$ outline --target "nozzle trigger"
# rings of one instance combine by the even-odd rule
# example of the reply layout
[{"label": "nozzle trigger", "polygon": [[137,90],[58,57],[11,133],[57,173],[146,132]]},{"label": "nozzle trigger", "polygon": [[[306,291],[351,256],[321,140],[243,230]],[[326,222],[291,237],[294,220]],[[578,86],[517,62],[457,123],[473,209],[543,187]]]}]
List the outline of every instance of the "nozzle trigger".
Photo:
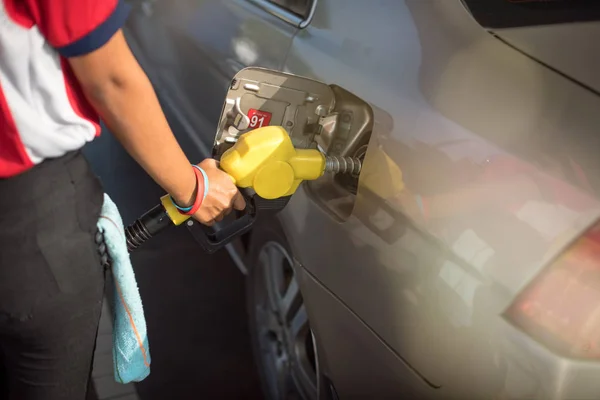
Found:
[{"label": "nozzle trigger", "polygon": [[202,247],[205,252],[211,254],[219,250],[235,239],[251,230],[256,220],[256,209],[253,198],[249,198],[245,196],[246,203],[246,209],[242,211],[236,211],[236,219],[230,223],[225,220],[210,227],[198,223],[188,224],[188,229],[197,243]]}]

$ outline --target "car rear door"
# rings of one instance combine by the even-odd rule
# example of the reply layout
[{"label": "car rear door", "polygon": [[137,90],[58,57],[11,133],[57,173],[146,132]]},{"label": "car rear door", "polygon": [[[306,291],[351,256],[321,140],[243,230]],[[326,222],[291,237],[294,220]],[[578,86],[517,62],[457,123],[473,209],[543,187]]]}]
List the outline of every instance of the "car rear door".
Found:
[{"label": "car rear door", "polygon": [[[599,96],[490,35],[476,22],[461,1],[392,1],[348,2],[344,0],[319,0],[312,23],[296,36],[285,64],[286,71],[342,86],[373,105],[375,122],[353,206],[346,217],[339,218],[338,201],[308,182],[295,195],[281,217],[299,263],[373,331],[406,366],[430,388],[421,394],[429,398],[592,398],[599,385],[592,379],[577,385],[569,377],[582,366],[571,363],[565,372],[565,358],[539,346],[539,342],[511,325],[502,315],[519,293],[546,268],[549,261],[599,217],[598,192],[584,182],[588,179],[598,183],[597,135],[585,137],[600,127]],[[334,380],[342,398],[363,383],[344,375],[343,361]],[[360,362],[364,356],[357,347],[356,354],[345,355],[346,363]],[[397,374],[396,385],[409,384],[408,375]],[[351,332],[338,331],[336,335],[350,341]],[[320,316],[335,324],[332,316]]]},{"label": "car rear door", "polygon": [[[186,144],[191,143],[198,150],[190,156],[197,157],[209,155],[224,98],[232,78],[241,69],[249,65],[281,69],[292,39],[298,28],[310,18],[311,1],[279,0],[135,0],[136,7],[127,24],[126,34],[134,52],[151,78],[163,102],[177,114],[175,120],[183,125],[175,131]],[[190,146],[185,146],[189,153]]]}]

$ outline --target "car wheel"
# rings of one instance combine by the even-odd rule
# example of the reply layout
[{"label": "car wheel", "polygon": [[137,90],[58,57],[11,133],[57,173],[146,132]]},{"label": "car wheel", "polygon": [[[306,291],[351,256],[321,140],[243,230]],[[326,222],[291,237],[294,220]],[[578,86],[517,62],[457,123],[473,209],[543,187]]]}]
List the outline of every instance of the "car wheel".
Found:
[{"label": "car wheel", "polygon": [[247,302],[250,327],[256,362],[259,368],[265,397],[271,400],[289,399],[308,400],[317,399],[318,371],[315,340],[310,327],[302,296],[294,271],[291,253],[283,235],[270,226],[260,226],[253,230],[248,261],[249,271],[247,281]]}]

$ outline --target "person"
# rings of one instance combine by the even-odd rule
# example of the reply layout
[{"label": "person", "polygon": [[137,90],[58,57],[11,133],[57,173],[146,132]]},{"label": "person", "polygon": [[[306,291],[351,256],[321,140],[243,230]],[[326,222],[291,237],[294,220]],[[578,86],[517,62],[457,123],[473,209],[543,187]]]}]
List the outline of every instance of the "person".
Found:
[{"label": "person", "polygon": [[[87,395],[104,288],[104,275],[95,241],[96,227],[103,200],[103,189],[80,149],[100,134],[101,119],[127,151],[182,209],[194,204],[204,186],[171,131],[149,80],[129,49],[122,30],[130,8],[121,0],[0,0],[0,361],[7,383],[2,398],[25,400],[85,399]],[[229,176],[220,170],[216,161],[207,158],[198,165],[208,178],[208,192],[193,217],[201,223],[212,225],[234,209],[244,210],[245,202]]]}]

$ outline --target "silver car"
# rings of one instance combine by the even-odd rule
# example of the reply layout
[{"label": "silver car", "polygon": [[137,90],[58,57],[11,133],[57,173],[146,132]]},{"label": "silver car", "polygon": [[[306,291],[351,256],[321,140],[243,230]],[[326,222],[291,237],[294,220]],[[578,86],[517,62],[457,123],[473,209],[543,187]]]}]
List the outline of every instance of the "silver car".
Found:
[{"label": "silver car", "polygon": [[[142,0],[137,2],[126,33],[132,48],[154,83],[163,105],[174,115],[170,122],[191,159],[209,156],[225,98],[233,77],[246,66],[262,67],[320,81],[356,96],[365,124],[343,147],[344,155],[361,158],[364,166],[359,179],[326,176],[303,184],[275,220],[265,220],[227,249],[247,276],[248,312],[258,366],[268,399],[599,399],[600,395],[600,105],[600,9],[598,1],[562,0]],[[337,127],[347,122],[341,114]]]}]

